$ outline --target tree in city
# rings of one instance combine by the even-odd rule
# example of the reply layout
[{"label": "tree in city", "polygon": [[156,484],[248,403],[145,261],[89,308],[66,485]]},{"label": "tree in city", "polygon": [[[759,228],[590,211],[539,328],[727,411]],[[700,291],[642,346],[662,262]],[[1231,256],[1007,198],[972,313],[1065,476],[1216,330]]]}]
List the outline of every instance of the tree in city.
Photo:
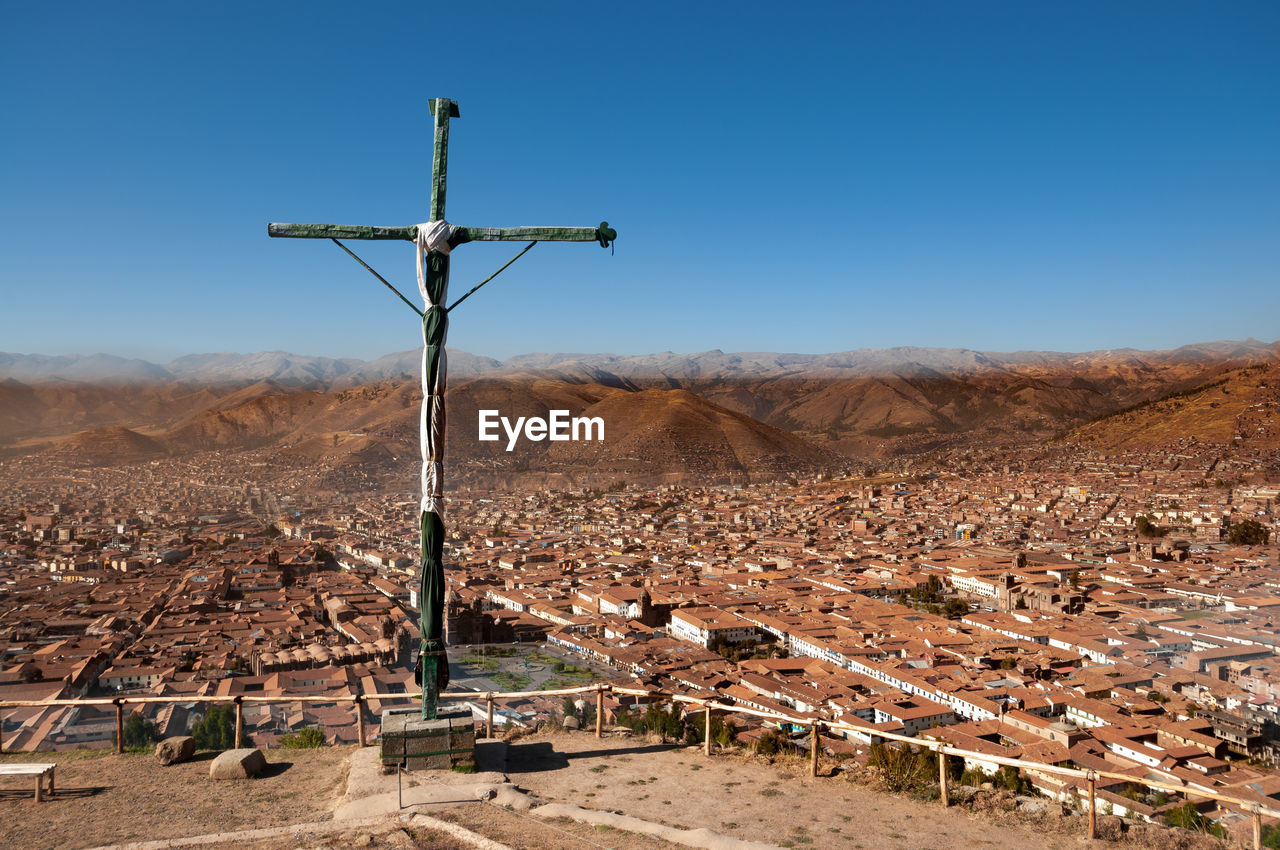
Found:
[{"label": "tree in city", "polygon": [[[713,712],[710,725],[711,742],[723,748],[730,746],[734,741],[738,731],[731,718],[724,718],[719,714]],[[700,744],[704,742],[705,716],[702,712],[695,712],[689,716],[685,732],[685,740],[691,744]]]},{"label": "tree in city", "polygon": [[131,712],[125,720],[123,725],[124,747],[131,750],[147,750],[158,738],[157,726],[152,722],[145,719],[138,712]]},{"label": "tree in city", "polygon": [[769,729],[762,732],[754,746],[756,752],[761,755],[772,756],[791,751],[790,742],[788,737],[779,730]]},{"label": "tree in city", "polygon": [[191,727],[190,733],[195,740],[197,749],[212,750],[226,750],[234,747],[235,731],[234,733],[235,712],[233,707],[228,705],[218,705],[210,708],[203,718]]},{"label": "tree in city", "polygon": [[1262,524],[1254,520],[1247,519],[1230,526],[1227,537],[1228,542],[1234,545],[1264,545],[1269,541],[1270,531]]},{"label": "tree in city", "polygon": [[325,735],[321,729],[314,727],[304,727],[281,736],[278,743],[279,747],[287,749],[305,749],[322,747],[326,745]]},{"label": "tree in city", "polygon": [[1192,802],[1188,801],[1181,806],[1167,812],[1166,817],[1169,825],[1193,831],[1202,832],[1224,839],[1226,835],[1224,828],[1211,820],[1201,813]]},{"label": "tree in city", "polygon": [[1138,532],[1141,536],[1158,538],[1163,536],[1167,533],[1166,529],[1159,526],[1147,515],[1139,515],[1135,520],[1135,526]]}]

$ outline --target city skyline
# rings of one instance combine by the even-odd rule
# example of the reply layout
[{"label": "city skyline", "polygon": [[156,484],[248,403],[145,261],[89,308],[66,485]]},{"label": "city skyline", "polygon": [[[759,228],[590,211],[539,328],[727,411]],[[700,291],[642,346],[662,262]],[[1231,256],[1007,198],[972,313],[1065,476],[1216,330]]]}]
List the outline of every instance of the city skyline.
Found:
[{"label": "city skyline", "polygon": [[[908,11],[827,5],[781,21],[759,3],[665,15],[609,9],[587,19],[515,9],[344,17],[335,5],[259,10],[85,7],[69,21],[37,7],[12,10],[5,53],[13,127],[0,223],[10,238],[0,265],[7,297],[0,350],[53,355],[103,352],[161,362],[187,353],[283,351],[366,360],[417,346],[420,331],[405,307],[332,245],[268,241],[267,220],[409,225],[425,219],[430,168],[430,96],[454,97],[462,107],[450,145],[450,221],[474,226],[611,222],[619,231],[616,255],[582,246],[540,245],[466,305],[453,324],[450,347],[500,359],[527,352],[763,351],[817,353],[914,345],[994,351],[1164,349],[1210,339],[1275,339],[1280,211],[1279,123],[1272,109],[1280,64],[1272,49],[1280,12],[1264,4],[1084,6],[1063,10],[928,5]],[[454,298],[506,261],[519,247],[470,245],[455,256]],[[351,246],[412,298],[413,250],[395,243]]]}]

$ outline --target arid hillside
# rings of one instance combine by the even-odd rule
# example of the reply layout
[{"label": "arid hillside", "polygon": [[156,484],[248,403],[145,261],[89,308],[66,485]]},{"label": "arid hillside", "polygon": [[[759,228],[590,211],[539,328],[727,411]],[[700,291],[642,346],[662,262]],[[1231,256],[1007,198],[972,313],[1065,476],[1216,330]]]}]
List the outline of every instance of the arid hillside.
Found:
[{"label": "arid hillside", "polygon": [[1280,450],[1280,367],[1273,364],[1245,368],[1227,373],[1212,381],[1116,412],[1073,430],[1063,437],[1065,441],[1105,450],[1144,449],[1189,440],[1205,443],[1219,443],[1262,453]]},{"label": "arid hillside", "polygon": [[[1070,354],[1031,352],[1000,354],[950,349],[867,350],[828,355],[730,354],[660,355],[526,355],[501,363],[452,351],[446,456],[458,480],[483,479],[499,484],[598,483],[623,477],[658,482],[694,476],[717,480],[750,480],[833,471],[868,459],[958,447],[1029,446],[1094,420],[1073,438],[1107,449],[1192,439],[1268,446],[1267,404],[1280,366],[1280,343],[1206,343],[1163,352],[1125,350]],[[275,458],[376,474],[417,457],[419,391],[413,351],[366,363],[272,354],[191,356],[150,371],[130,360],[128,378],[101,378],[114,360],[0,357],[11,376],[0,382],[0,454],[36,454],[71,463],[110,464],[211,451],[269,450]],[[604,444],[520,441],[516,450],[477,438],[478,413],[493,409],[512,421],[558,410],[605,419]]]}]

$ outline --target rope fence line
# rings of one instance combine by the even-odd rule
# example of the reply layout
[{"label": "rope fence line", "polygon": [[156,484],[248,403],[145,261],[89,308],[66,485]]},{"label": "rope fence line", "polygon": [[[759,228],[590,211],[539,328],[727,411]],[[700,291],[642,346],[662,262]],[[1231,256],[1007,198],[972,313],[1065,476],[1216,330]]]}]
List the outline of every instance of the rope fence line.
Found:
[{"label": "rope fence line", "polygon": [[[487,707],[486,736],[492,738],[494,702],[538,696],[596,695],[596,737],[602,737],[603,698],[606,693],[684,704],[701,708],[705,714],[704,752],[710,756],[710,724],[712,712],[745,715],[812,729],[811,775],[817,777],[821,730],[843,731],[924,748],[938,755],[966,758],[1034,773],[1084,780],[1088,787],[1089,838],[1096,838],[1097,779],[1101,778],[1127,782],[1196,799],[1206,799],[1235,806],[1252,814],[1253,848],[1261,850],[1261,817],[1280,817],[1280,808],[1266,807],[1252,801],[1206,789],[1188,787],[1114,771],[1072,768],[953,747],[940,741],[878,730],[863,724],[788,715],[657,689],[633,688],[600,683],[569,688],[507,692],[449,691],[439,693],[438,700],[484,701]],[[0,721],[5,710],[26,707],[115,706],[117,731],[116,752],[123,753],[123,718],[125,705],[196,703],[234,704],[236,711],[235,735],[237,749],[243,744],[243,704],[317,703],[353,703],[357,708],[360,747],[367,746],[363,704],[373,701],[422,699],[419,693],[375,693],[348,695],[256,696],[252,695],[128,696],[94,698],[0,701]],[[945,759],[939,759],[939,781],[943,806],[949,805]]]}]

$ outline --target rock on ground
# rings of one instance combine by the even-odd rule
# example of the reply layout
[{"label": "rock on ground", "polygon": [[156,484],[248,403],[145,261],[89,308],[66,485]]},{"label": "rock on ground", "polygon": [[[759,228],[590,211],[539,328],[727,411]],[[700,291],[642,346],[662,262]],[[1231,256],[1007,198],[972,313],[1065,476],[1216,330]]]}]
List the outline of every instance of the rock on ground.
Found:
[{"label": "rock on ground", "polygon": [[260,749],[252,748],[228,750],[220,754],[211,762],[210,771],[210,777],[215,780],[228,779],[245,779],[254,777],[264,769],[266,765],[265,757]]},{"label": "rock on ground", "polygon": [[174,736],[166,739],[158,743],[155,750],[155,754],[160,764],[166,766],[188,761],[195,755],[195,742],[192,736]]}]

